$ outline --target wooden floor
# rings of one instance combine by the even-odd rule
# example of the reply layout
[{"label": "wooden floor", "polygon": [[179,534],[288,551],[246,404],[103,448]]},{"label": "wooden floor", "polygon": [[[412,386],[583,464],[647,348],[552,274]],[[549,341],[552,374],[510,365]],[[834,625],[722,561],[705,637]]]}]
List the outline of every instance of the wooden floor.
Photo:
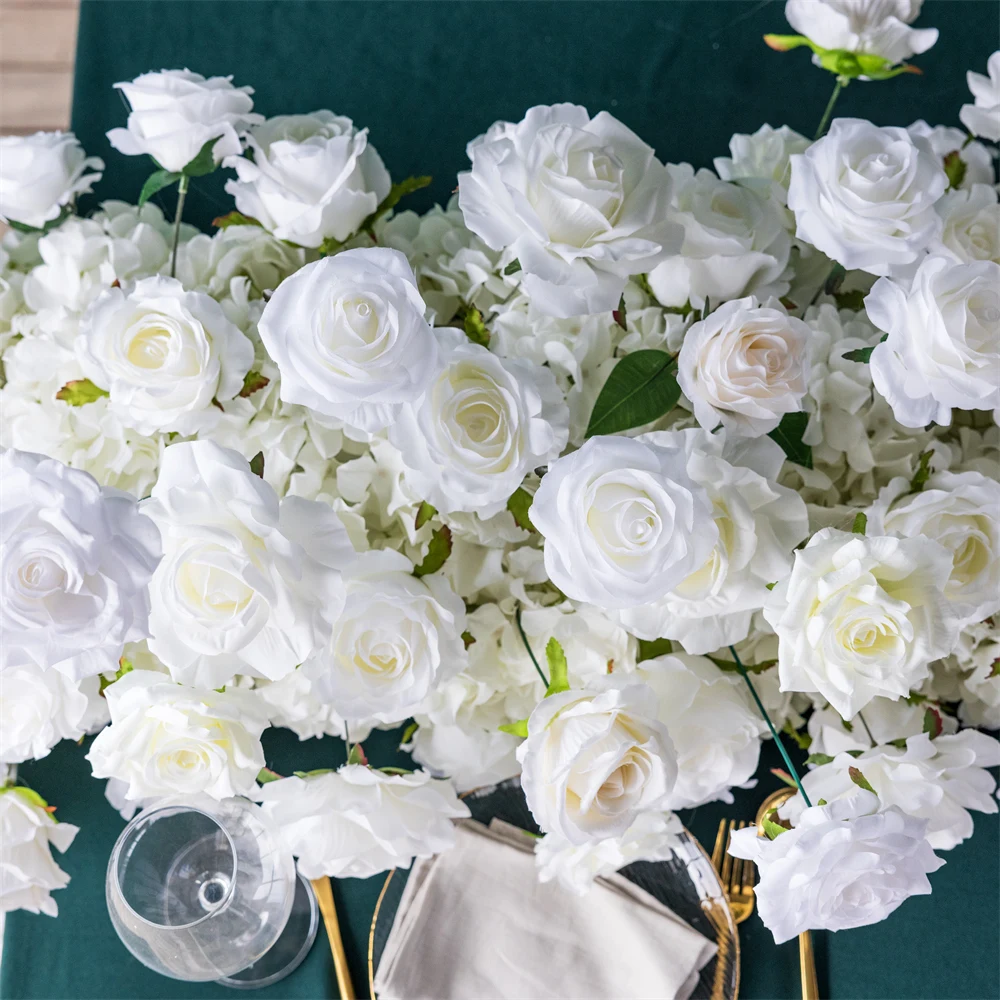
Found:
[{"label": "wooden floor", "polygon": [[78,14],[78,0],[0,0],[0,134],[23,134],[42,130],[65,129],[69,121]]}]

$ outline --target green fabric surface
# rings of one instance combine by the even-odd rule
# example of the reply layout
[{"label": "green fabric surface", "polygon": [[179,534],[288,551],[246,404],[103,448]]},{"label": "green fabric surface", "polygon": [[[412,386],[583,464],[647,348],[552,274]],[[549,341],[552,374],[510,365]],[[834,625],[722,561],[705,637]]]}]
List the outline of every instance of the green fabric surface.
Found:
[{"label": "green fabric surface", "polygon": [[[112,84],[151,69],[185,66],[209,75],[233,73],[237,84],[253,84],[257,109],[267,115],[331,108],[365,126],[394,178],[431,172],[435,184],[405,202],[419,211],[447,198],[465,164],[464,144],[499,118],[519,119],[530,104],[568,100],[611,111],[653,145],[663,159],[710,165],[712,157],[726,154],[730,133],[785,123],[812,135],[832,86],[832,77],[810,65],[806,53],[772,54],[759,39],[763,33],[788,31],[779,2],[411,2],[271,2],[83,0],[72,125],[89,153],[106,159],[106,175],[88,204],[111,196],[134,201],[151,166],[145,158],[120,156],[109,147],[104,132],[125,122],[126,110]],[[43,761],[22,766],[21,776],[82,830],[61,863],[73,881],[57,895],[59,919],[20,913],[8,914],[0,973],[0,998],[233,998],[234,992],[213,984],[186,984],[156,976],[132,958],[115,936],[106,913],[103,884],[108,855],[124,823],[103,798],[104,782],[91,779],[84,748],[65,742]],[[836,998],[994,998],[1000,996],[998,889],[1000,869],[997,817],[976,815],[975,838],[944,855],[948,864],[932,876],[934,895],[910,900],[888,920],[871,928],[815,936],[822,996]],[[916,61],[927,75],[876,84],[852,83],[839,102],[837,114],[867,117],[881,124],[906,124],[917,118],[957,126],[969,67],[981,72],[1000,35],[1000,6],[990,0],[928,0],[919,24],[941,29],[939,44]],[[756,914],[741,927],[743,998],[800,996],[796,942],[776,948]],[[358,996],[367,995],[366,940],[382,876],[371,879],[335,881],[334,890]],[[343,762],[344,744],[330,739],[299,742],[286,730],[266,733],[267,764],[282,773]],[[765,769],[780,764],[774,746],[766,746],[758,789],[736,792],[736,804],[703,806],[684,819],[710,851],[720,817],[749,818],[776,781]],[[289,979],[255,994],[263,998],[336,997],[332,963],[322,930],[308,959]],[[203,226],[229,207],[219,174],[192,182],[186,218]],[[375,764],[394,763],[396,736],[378,733],[365,745]],[[172,213],[174,195],[164,193],[155,200]]]}]

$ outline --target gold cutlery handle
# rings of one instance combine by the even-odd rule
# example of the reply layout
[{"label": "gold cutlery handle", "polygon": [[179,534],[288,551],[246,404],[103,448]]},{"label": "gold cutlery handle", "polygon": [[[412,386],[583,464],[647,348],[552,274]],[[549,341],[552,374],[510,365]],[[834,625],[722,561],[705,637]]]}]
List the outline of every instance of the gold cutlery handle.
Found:
[{"label": "gold cutlery handle", "polygon": [[349,971],[329,876],[323,876],[311,882],[322,915],[333,958],[339,994],[342,1000],[355,1000],[355,994]]},{"label": "gold cutlery handle", "polygon": [[799,949],[801,984],[802,1000],[819,1000],[819,992],[815,960],[811,932],[807,930],[799,934]]}]

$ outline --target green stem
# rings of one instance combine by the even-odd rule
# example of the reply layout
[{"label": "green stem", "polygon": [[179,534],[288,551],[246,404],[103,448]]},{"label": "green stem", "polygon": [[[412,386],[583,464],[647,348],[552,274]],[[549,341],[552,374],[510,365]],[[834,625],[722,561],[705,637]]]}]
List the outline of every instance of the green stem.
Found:
[{"label": "green stem", "polygon": [[813,141],[820,139],[824,135],[835,105],[842,91],[848,82],[843,76],[837,76],[835,87],[828,102]]},{"label": "green stem", "polygon": [[521,608],[518,604],[515,615],[515,619],[517,627],[525,647],[534,666],[547,690],[549,686],[549,681],[542,670],[531,648],[529,643],[521,621]]},{"label": "green stem", "polygon": [[873,748],[877,747],[877,742],[874,738],[868,725],[862,714],[858,711],[858,716],[864,728]]},{"label": "green stem", "polygon": [[178,183],[178,196],[174,222],[170,277],[175,277],[180,231],[183,209],[189,182],[189,176],[182,174]]},{"label": "green stem", "polygon": [[807,807],[811,808],[812,804],[801,782],[800,778],[779,734],[772,722],[734,646],[730,645],[729,648],[733,656],[738,670],[746,683],[757,706],[773,737],[781,755],[791,774]]}]

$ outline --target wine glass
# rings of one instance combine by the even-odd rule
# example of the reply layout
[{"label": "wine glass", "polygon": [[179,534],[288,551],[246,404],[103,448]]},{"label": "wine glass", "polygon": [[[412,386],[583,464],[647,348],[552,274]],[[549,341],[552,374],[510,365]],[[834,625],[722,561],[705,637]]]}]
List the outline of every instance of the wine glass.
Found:
[{"label": "wine glass", "polygon": [[237,798],[216,801],[206,796],[164,801],[139,813],[123,830],[110,856],[105,891],[111,920],[123,943],[141,963],[166,976],[187,981],[219,981],[235,987],[261,987],[285,976],[297,966],[312,945],[318,923],[316,901],[308,882],[297,876],[292,856],[281,848],[277,833],[263,812],[249,800]]}]

